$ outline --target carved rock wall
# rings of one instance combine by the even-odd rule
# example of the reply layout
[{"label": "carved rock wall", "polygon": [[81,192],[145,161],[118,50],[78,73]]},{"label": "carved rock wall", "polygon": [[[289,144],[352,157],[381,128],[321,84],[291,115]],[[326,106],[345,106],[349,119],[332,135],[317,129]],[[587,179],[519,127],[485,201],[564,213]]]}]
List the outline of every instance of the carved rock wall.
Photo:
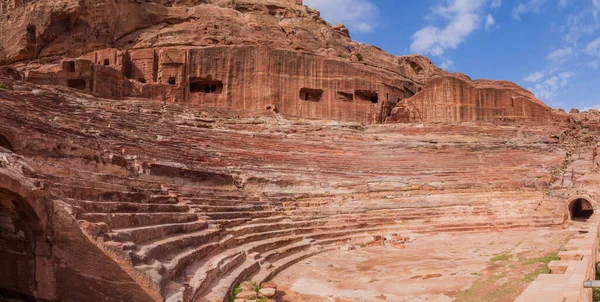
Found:
[{"label": "carved rock wall", "polygon": [[421,92],[417,93],[414,97],[404,100],[393,111],[391,120],[397,122],[411,123],[418,122],[450,123],[469,122],[526,121],[547,122],[552,120],[553,116],[550,108],[540,102],[529,92],[513,84],[513,87],[504,87],[499,84],[479,83],[455,76],[438,76],[430,80]]}]

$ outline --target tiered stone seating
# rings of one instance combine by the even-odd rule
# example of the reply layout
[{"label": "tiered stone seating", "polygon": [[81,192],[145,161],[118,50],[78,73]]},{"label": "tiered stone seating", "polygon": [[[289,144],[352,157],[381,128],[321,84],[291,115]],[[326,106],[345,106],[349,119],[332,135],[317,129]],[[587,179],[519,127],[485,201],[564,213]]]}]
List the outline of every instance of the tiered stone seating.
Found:
[{"label": "tiered stone seating", "polygon": [[[81,227],[97,244],[109,248],[111,255],[140,275],[133,277],[142,287],[169,301],[222,301],[238,282],[249,279],[266,280],[297,262],[353,241],[365,242],[373,235],[482,231],[562,225],[566,221],[563,201],[558,193],[548,194],[552,179],[559,179],[562,175],[551,168],[565,163],[565,154],[555,146],[543,143],[555,129],[533,127],[519,139],[515,127],[459,125],[418,127],[413,125],[374,126],[363,131],[352,125],[315,121],[282,121],[272,115],[217,111],[192,105],[166,104],[136,100],[86,100],[87,96],[75,93],[73,98],[56,99],[51,92],[24,102],[8,99],[0,103],[0,110],[14,113],[0,122],[0,131],[9,124],[19,128],[23,136],[39,141],[38,149],[23,149],[24,143],[12,143],[17,150],[28,150],[26,155],[33,174],[53,197],[70,205]],[[53,150],[57,156],[48,159],[48,150]],[[22,112],[34,112],[35,120]]]}]

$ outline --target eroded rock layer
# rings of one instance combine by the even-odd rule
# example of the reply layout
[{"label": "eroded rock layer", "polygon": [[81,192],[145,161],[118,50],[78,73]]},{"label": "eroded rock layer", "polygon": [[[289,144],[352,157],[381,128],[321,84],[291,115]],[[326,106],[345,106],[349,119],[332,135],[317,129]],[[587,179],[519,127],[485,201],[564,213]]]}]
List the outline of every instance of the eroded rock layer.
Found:
[{"label": "eroded rock layer", "polygon": [[[426,58],[419,56],[393,56],[376,47],[353,42],[347,29],[342,25],[330,25],[320,18],[319,12],[302,5],[302,1],[135,1],[113,0],[58,1],[5,2],[2,7],[4,17],[0,19],[0,32],[4,38],[0,42],[0,65],[11,64],[22,72],[25,80],[38,84],[67,86],[105,97],[145,97],[163,101],[192,103],[234,109],[275,110],[287,116],[325,118],[369,124],[389,121],[402,122],[460,122],[508,120],[545,121],[552,118],[550,109],[521,87],[501,82],[472,81],[464,75],[448,73],[436,67]],[[410,97],[424,89],[414,100]]]},{"label": "eroded rock layer", "polygon": [[443,232],[500,230],[512,228],[565,226],[571,218],[596,206],[600,148],[597,144],[600,114],[596,111],[569,114],[551,110],[530,93],[512,83],[469,79],[466,75],[446,73],[421,56],[393,56],[375,47],[352,42],[345,26],[328,24],[312,9],[295,0],[167,0],[145,1],[103,0],[16,1],[0,0],[0,66],[0,106],[0,297],[25,300],[88,301],[226,301],[235,286],[245,280],[265,281],[297,262],[349,242],[398,233],[420,235]]},{"label": "eroded rock layer", "polygon": [[[3,162],[0,174],[8,180],[0,188],[19,194],[18,205],[35,211],[35,217],[10,212],[10,205],[4,206],[13,224],[2,225],[4,237],[17,233],[26,242],[33,236],[48,246],[44,253],[29,251],[41,260],[35,260],[35,274],[48,273],[50,284],[0,285],[11,292],[64,301],[108,299],[118,300],[127,295],[137,300],[202,301],[224,301],[234,286],[244,280],[265,281],[298,261],[329,250],[347,242],[391,233],[414,234],[535,227],[560,227],[570,219],[569,201],[577,196],[595,200],[597,173],[594,166],[598,115],[590,112],[545,125],[481,124],[461,125],[397,125],[363,126],[323,120],[308,121],[287,119],[272,111],[254,112],[222,110],[190,104],[161,103],[143,99],[98,99],[69,88],[34,86],[4,78],[13,90],[0,90],[0,128]],[[77,258],[80,253],[94,254],[96,264],[120,269],[97,281],[96,269]],[[2,245],[8,255],[0,265],[9,266],[24,252],[15,245]],[[32,225],[38,221],[49,223],[36,233],[16,232],[10,225]],[[27,192],[11,186],[16,180],[31,187]],[[108,289],[115,284],[128,284],[116,292]],[[66,286],[76,278],[81,286]],[[80,241],[62,241],[63,236]],[[30,190],[41,197],[31,197]]]}]

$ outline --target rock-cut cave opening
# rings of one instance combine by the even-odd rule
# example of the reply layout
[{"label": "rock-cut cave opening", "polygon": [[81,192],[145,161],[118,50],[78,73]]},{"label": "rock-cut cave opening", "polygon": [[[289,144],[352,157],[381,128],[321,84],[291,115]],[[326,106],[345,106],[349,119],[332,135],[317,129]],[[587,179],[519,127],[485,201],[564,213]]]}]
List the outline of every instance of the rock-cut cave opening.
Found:
[{"label": "rock-cut cave opening", "polygon": [[570,215],[572,220],[586,220],[594,214],[594,210],[592,204],[588,200],[581,198],[574,200],[569,204],[569,209]]},{"label": "rock-cut cave opening", "polygon": [[86,86],[86,81],[82,79],[70,79],[67,81],[68,87],[74,88],[80,90],[85,90],[87,85]]},{"label": "rock-cut cave opening", "polygon": [[324,91],[321,89],[301,88],[300,93],[300,99],[306,101],[318,102],[321,101],[323,94]]},{"label": "rock-cut cave opening", "polygon": [[4,272],[3,278],[0,278],[0,300],[4,297],[20,300],[31,300],[36,290],[35,262],[36,250],[36,237],[35,232],[39,230],[39,221],[31,208],[25,199],[16,193],[6,189],[0,188],[0,242],[4,242],[0,249],[0,271]]},{"label": "rock-cut cave opening", "polygon": [[9,140],[4,135],[0,134],[0,147],[2,147],[6,149],[12,151],[10,152],[14,152],[14,150],[13,146]]},{"label": "rock-cut cave opening", "polygon": [[189,80],[190,86],[189,88],[191,93],[222,94],[224,85],[222,81],[217,80],[213,80],[211,76],[206,77],[208,78],[199,78],[191,77]]},{"label": "rock-cut cave opening", "polygon": [[358,100],[368,101],[374,104],[376,104],[379,102],[378,93],[374,91],[366,90],[355,90],[355,95]]}]

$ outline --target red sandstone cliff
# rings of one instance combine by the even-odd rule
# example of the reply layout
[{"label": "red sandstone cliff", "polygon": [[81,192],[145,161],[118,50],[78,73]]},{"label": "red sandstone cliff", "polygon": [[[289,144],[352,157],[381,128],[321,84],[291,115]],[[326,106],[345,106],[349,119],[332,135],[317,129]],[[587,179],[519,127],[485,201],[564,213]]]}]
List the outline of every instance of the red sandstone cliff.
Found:
[{"label": "red sandstone cliff", "polygon": [[[205,1],[185,0],[132,1],[116,0],[54,1],[40,0],[36,1],[4,1],[0,3],[3,16],[0,21],[0,65],[10,64],[23,72],[27,81],[39,84],[62,85],[90,92],[103,97],[143,97],[172,102],[190,102],[207,106],[259,111],[271,109],[286,115],[371,123],[388,121],[405,122],[443,122],[490,121],[511,119],[541,121],[549,119],[550,111],[524,89],[501,82],[472,81],[465,76],[450,74],[436,67],[426,58],[417,55],[393,56],[376,47],[353,42],[347,29],[342,25],[331,25],[324,21],[316,11],[295,0],[209,0]],[[440,84],[439,76],[448,78],[444,85]],[[423,89],[421,96],[411,97]]]}]

